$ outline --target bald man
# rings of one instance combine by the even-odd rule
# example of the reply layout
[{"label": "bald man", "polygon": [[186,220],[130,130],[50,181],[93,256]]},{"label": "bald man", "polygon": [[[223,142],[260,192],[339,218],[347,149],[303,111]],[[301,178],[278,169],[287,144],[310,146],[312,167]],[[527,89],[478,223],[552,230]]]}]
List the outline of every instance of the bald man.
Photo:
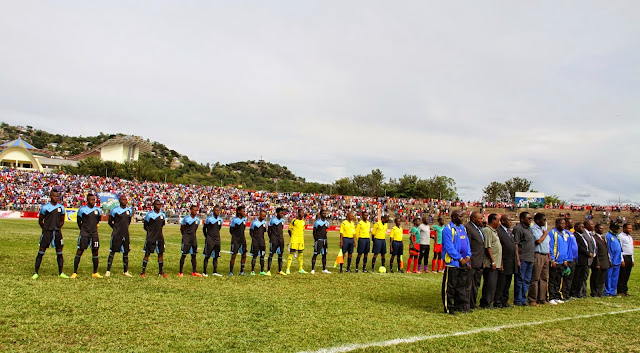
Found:
[{"label": "bald man", "polygon": [[465,228],[470,242],[471,254],[470,268],[468,272],[469,280],[469,287],[468,289],[470,297],[468,304],[468,309],[475,309],[477,306],[478,289],[481,282],[485,250],[484,241],[484,235],[482,231],[483,215],[479,212],[472,212],[470,216],[470,222],[465,225]]}]

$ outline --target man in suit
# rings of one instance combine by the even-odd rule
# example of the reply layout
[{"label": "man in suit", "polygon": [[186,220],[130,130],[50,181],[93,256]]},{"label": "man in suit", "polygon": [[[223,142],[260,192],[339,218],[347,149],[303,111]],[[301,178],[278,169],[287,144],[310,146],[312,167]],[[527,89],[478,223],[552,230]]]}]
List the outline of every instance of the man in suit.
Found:
[{"label": "man in suit", "polygon": [[[590,248],[595,258],[596,254],[595,229],[595,224],[593,220],[588,220],[584,222],[585,230],[584,234],[588,240],[590,244]],[[593,257],[588,261],[588,265],[585,270],[585,275],[583,276],[583,280],[584,284],[582,285],[581,292],[581,297],[587,297],[587,283],[589,279],[591,272],[592,264],[594,260]]]},{"label": "man in suit", "polygon": [[472,212],[470,216],[470,222],[465,225],[465,228],[469,239],[471,250],[471,259],[470,264],[471,266],[468,272],[469,280],[469,293],[470,297],[468,305],[468,309],[475,309],[477,306],[478,289],[481,283],[485,249],[484,244],[484,236],[481,230],[483,219],[481,212]]},{"label": "man in suit", "polygon": [[502,253],[503,269],[498,274],[498,279],[496,287],[496,297],[494,303],[494,307],[508,307],[509,294],[513,275],[516,269],[516,264],[519,256],[516,250],[516,244],[510,229],[511,225],[511,217],[505,214],[501,216],[500,225],[498,228],[498,234],[502,248]]},{"label": "man in suit", "polygon": [[[578,249],[578,259],[576,267],[574,279],[572,283],[571,293],[571,297],[582,298],[583,286],[586,286],[586,276],[587,275],[586,269],[591,265],[594,253],[595,247],[585,228],[584,224],[578,223],[575,227],[575,233]],[[588,220],[583,223],[589,222]]]},{"label": "man in suit", "polygon": [[603,295],[604,287],[607,277],[607,272],[611,265],[610,263],[607,245],[603,235],[603,228],[602,224],[597,224],[595,227],[595,234],[594,238],[596,245],[596,250],[592,265],[592,273],[590,281],[591,295],[593,297],[600,297]]}]

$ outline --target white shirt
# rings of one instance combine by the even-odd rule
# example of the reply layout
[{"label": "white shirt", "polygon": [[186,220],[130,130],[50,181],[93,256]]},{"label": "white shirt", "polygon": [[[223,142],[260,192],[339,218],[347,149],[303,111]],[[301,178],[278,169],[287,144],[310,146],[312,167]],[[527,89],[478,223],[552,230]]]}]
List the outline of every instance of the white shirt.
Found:
[{"label": "white shirt", "polygon": [[630,235],[623,232],[618,235],[618,238],[620,242],[622,250],[622,254],[623,256],[628,255],[632,256],[632,261],[636,261],[634,259],[634,252],[633,239]]},{"label": "white shirt", "polygon": [[423,223],[418,226],[418,227],[420,234],[420,236],[418,244],[421,245],[429,245],[430,243],[430,227],[428,226]]}]

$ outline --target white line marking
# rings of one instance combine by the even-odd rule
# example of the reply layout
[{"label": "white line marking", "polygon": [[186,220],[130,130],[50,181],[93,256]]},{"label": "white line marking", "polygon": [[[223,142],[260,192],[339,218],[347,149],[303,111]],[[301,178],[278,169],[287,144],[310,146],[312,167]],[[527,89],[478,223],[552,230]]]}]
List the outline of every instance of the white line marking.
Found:
[{"label": "white line marking", "polygon": [[360,344],[350,344],[328,348],[322,348],[315,351],[307,351],[299,353],[334,353],[349,352],[354,350],[363,349],[374,347],[386,347],[434,339],[468,335],[485,332],[493,332],[508,329],[522,327],[539,325],[569,320],[589,318],[600,316],[621,314],[640,311],[640,307],[632,309],[602,313],[589,314],[570,317],[559,318],[548,320],[510,324],[498,326],[473,329],[471,330],[425,336],[416,336],[376,342]]}]

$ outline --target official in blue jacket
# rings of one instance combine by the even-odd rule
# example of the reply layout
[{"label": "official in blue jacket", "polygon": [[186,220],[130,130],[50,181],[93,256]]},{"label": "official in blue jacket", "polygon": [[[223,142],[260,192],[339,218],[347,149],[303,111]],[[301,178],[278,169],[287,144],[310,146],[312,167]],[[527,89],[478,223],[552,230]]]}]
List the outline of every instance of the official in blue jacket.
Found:
[{"label": "official in blue jacket", "polygon": [[463,217],[461,211],[457,210],[452,212],[452,222],[442,230],[442,252],[445,262],[445,271],[444,273],[441,292],[445,312],[454,316],[456,311],[469,312],[470,310],[466,308],[469,298],[468,288],[469,286],[469,279],[467,274],[471,255],[470,244],[465,228],[462,224]]},{"label": "official in blue jacket", "polygon": [[567,235],[564,231],[566,223],[564,218],[557,218],[555,224],[555,228],[550,231],[548,235],[550,239],[550,265],[548,285],[549,297],[549,303],[555,305],[563,303],[561,293],[562,280],[563,274],[568,264],[568,260],[569,240]]},{"label": "official in blue jacket", "polygon": [[607,245],[609,257],[611,262],[611,266],[607,271],[607,277],[603,296],[616,296],[617,287],[621,264],[624,265],[624,261],[622,253],[622,248],[619,240],[617,236],[620,230],[620,224],[613,222],[610,225],[610,231],[606,234],[605,238]]}]

